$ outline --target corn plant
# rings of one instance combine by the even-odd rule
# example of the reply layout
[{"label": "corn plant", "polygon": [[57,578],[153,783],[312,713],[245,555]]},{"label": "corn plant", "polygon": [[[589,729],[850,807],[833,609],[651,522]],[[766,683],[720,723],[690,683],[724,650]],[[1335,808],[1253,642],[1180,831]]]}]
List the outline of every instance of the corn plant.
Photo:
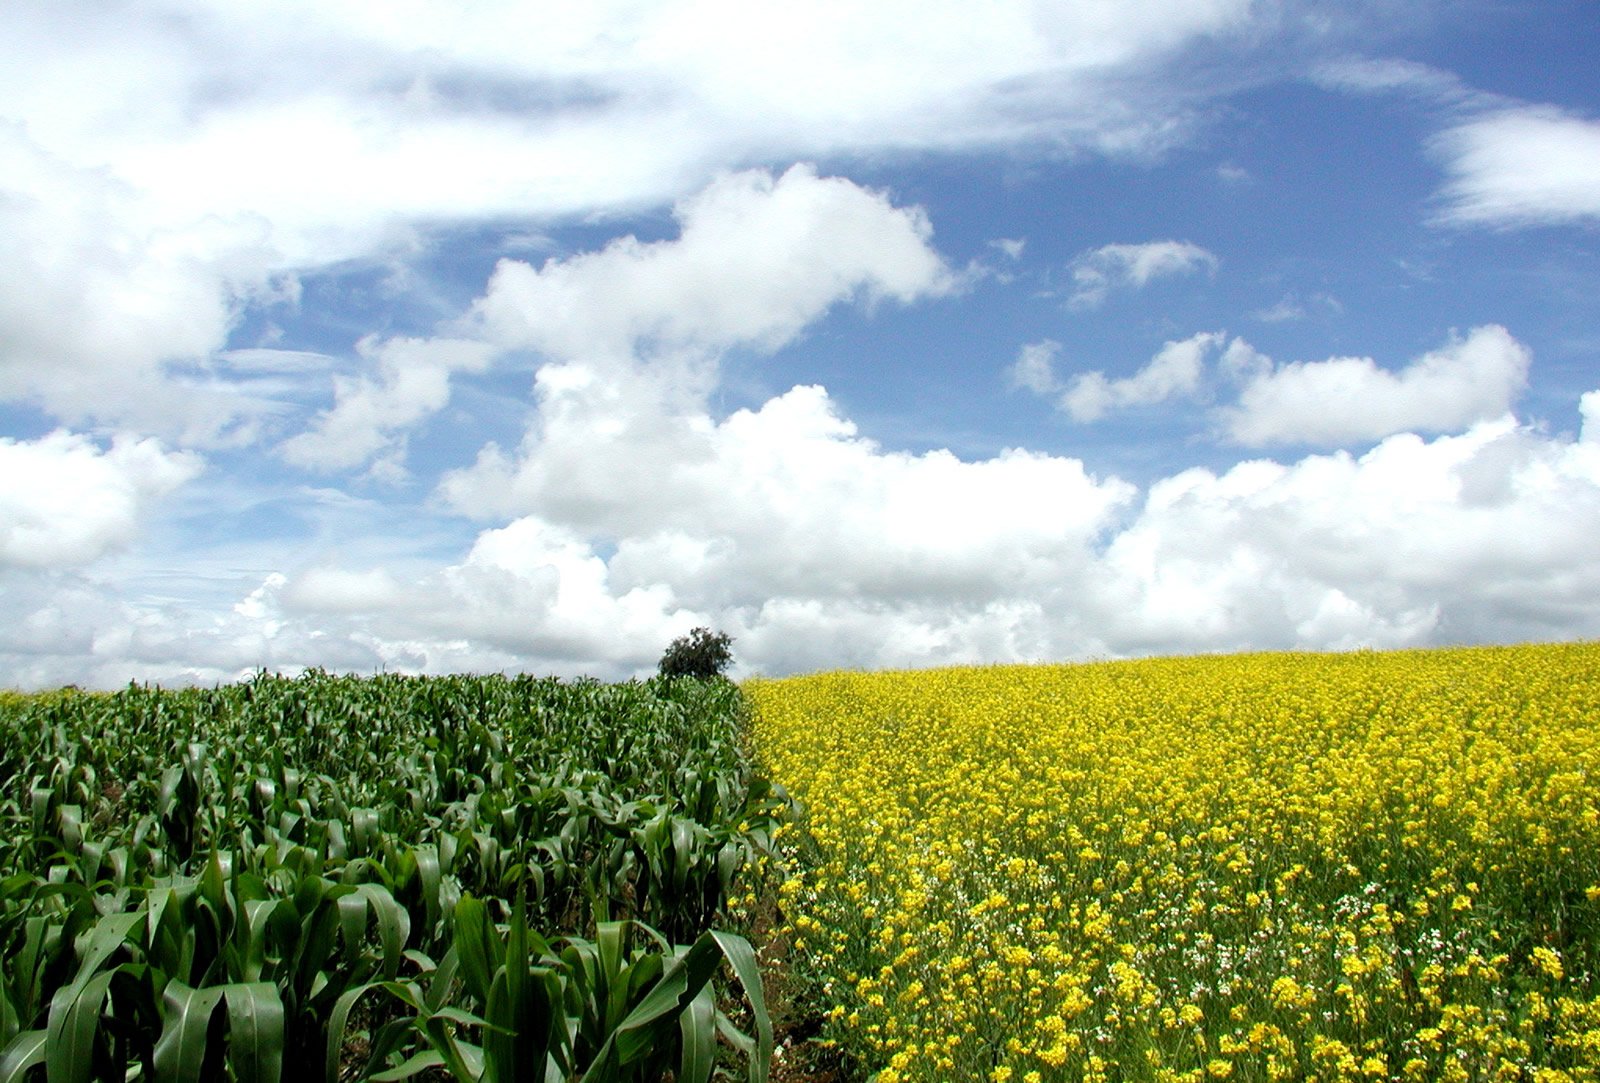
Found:
[{"label": "corn plant", "polygon": [[[293,680],[266,675],[226,688],[7,696],[0,704],[0,1079],[274,1078],[296,1066],[339,1077],[401,1078],[428,1069],[471,1079],[520,1077],[531,1064],[548,1079],[707,1079],[714,1049],[742,1058],[751,1079],[763,1078],[772,1041],[749,943],[726,929],[732,895],[763,872],[791,805],[785,793],[758,776],[747,753],[738,691],[724,682],[568,683],[530,678],[342,678],[315,671]],[[746,1036],[720,1008],[733,993],[732,973],[754,1036]]]},{"label": "corn plant", "polygon": [[[458,1081],[540,1079],[589,1083],[630,1083],[661,1079],[669,1069],[681,1083],[703,1083],[711,1078],[719,1033],[745,1059],[750,1083],[765,1082],[774,1042],[753,950],[742,936],[712,929],[689,946],[675,945],[641,922],[602,922],[591,939],[568,935],[554,945],[529,928],[518,905],[503,928],[493,923],[487,905],[468,895],[456,905],[454,943],[439,964],[418,956],[419,974],[411,980],[374,983],[347,991],[335,1011],[330,1052],[358,998],[371,991],[388,993],[410,1013],[390,1025],[380,1044],[384,1051],[408,1037],[420,1048],[396,1068],[374,1074],[376,1080],[401,1080],[428,1070],[445,1070]],[[741,982],[756,1034],[744,1034],[718,1006],[712,981],[724,961]]]}]

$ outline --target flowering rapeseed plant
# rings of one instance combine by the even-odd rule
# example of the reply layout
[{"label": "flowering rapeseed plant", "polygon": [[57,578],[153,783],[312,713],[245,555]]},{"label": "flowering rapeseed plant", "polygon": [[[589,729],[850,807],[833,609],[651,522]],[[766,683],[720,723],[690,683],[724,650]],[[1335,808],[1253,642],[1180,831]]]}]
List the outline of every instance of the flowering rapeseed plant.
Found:
[{"label": "flowering rapeseed plant", "polygon": [[885,1083],[925,1080],[1141,1080],[1600,1079],[1600,646],[1569,645],[1333,655],[1281,654],[872,674],[836,673],[748,684],[757,746],[769,769],[801,801],[820,859],[786,886],[786,909],[804,961],[838,998],[829,1032]]}]

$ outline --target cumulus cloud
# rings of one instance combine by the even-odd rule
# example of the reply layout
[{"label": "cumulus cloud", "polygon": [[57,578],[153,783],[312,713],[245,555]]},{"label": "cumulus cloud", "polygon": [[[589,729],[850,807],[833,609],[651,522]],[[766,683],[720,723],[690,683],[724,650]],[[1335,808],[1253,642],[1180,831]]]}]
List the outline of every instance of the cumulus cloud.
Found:
[{"label": "cumulus cloud", "polygon": [[195,454],[167,451],[155,440],[118,436],[107,449],[85,435],[59,430],[33,442],[0,437],[0,539],[0,567],[55,568],[86,564],[132,539],[150,504],[197,476],[203,465]]},{"label": "cumulus cloud", "polygon": [[1213,272],[1219,264],[1218,258],[1206,249],[1187,241],[1165,240],[1138,244],[1110,244],[1083,253],[1074,260],[1070,268],[1074,285],[1071,303],[1078,307],[1091,307],[1102,303],[1111,291],[1118,288],[1142,288],[1155,278],[1188,275],[1202,271]]},{"label": "cumulus cloud", "polygon": [[1093,422],[1110,411],[1159,403],[1178,396],[1192,396],[1200,390],[1207,356],[1227,341],[1223,333],[1200,333],[1181,341],[1170,341],[1142,368],[1130,377],[1112,380],[1098,370],[1075,376],[1060,398],[1059,407],[1077,422]]},{"label": "cumulus cloud", "polygon": [[284,442],[279,451],[290,463],[322,471],[344,470],[362,464],[380,452],[403,446],[403,431],[447,405],[451,373],[482,371],[495,353],[489,344],[472,340],[403,338],[380,341],[369,337],[358,344],[358,354],[378,368],[378,377],[335,378],[335,404],[317,416],[310,429]]},{"label": "cumulus cloud", "polygon": [[681,603],[693,608],[754,604],[764,597],[893,597],[908,593],[931,600],[981,597],[1000,568],[1020,584],[1093,537],[1132,494],[1126,483],[1095,480],[1080,463],[1013,451],[990,460],[966,463],[944,451],[917,455],[883,452],[840,415],[821,387],[801,387],[716,424],[701,410],[678,414],[669,403],[636,395],[627,402],[626,422],[613,412],[619,391],[602,381],[555,391],[544,402],[545,424],[515,459],[496,454],[446,480],[443,494],[465,510],[537,513],[578,529],[584,537],[617,539],[612,566],[627,584],[667,583]]},{"label": "cumulus cloud", "polygon": [[1024,346],[1008,372],[1009,383],[1042,396],[1055,397],[1058,408],[1080,424],[1096,421],[1114,411],[1161,403],[1176,398],[1196,398],[1207,392],[1207,358],[1219,354],[1219,367],[1226,373],[1234,370],[1249,347],[1236,338],[1231,346],[1223,332],[1201,332],[1182,340],[1168,341],[1148,362],[1131,376],[1112,379],[1100,369],[1079,373],[1064,381],[1057,375],[1055,363],[1061,346],[1050,339]]},{"label": "cumulus cloud", "polygon": [[1167,650],[1199,640],[1224,649],[1260,644],[1338,648],[1593,635],[1600,574],[1582,555],[1585,535],[1600,519],[1600,458],[1589,444],[1555,440],[1503,419],[1477,423],[1462,434],[1426,441],[1410,433],[1390,437],[1359,458],[1343,453],[1311,456],[1289,465],[1266,461],[1245,462],[1220,475],[1190,470],[1151,486],[1138,518],[1107,547],[1100,580],[1111,640],[1138,651]]},{"label": "cumulus cloud", "polygon": [[1486,324],[1393,372],[1364,357],[1336,357],[1320,361],[1277,364],[1241,338],[1206,331],[1167,343],[1146,364],[1128,377],[1111,378],[1102,370],[1082,371],[1065,380],[1056,371],[1061,346],[1050,339],[1023,346],[1007,374],[1010,385],[1055,398],[1060,409],[1076,422],[1094,422],[1115,411],[1183,399],[1207,399],[1227,391],[1236,395],[1232,403],[1210,411],[1216,430],[1226,441],[1251,447],[1285,444],[1328,446],[1370,442],[1401,432],[1441,433],[1462,431],[1475,422],[1506,416],[1527,383],[1531,353],[1502,326]]},{"label": "cumulus cloud", "polygon": [[[978,27],[961,4],[893,4],[796,10],[708,3],[599,4],[558,12],[506,0],[475,6],[472,20],[433,4],[408,4],[403,18],[375,18],[363,3],[208,2],[80,8],[26,0],[9,6],[0,79],[0,397],[37,405],[65,423],[134,428],[194,446],[258,440],[281,405],[210,367],[245,312],[292,298],[303,273],[414,254],[433,229],[498,220],[542,221],[657,207],[698,189],[723,166],[897,150],[956,150],[1024,145],[1141,154],[1179,140],[1206,88],[1175,91],[1160,74],[1183,50],[1245,31],[1256,17],[1250,0],[1208,0],[1175,13],[1164,3],[1086,4],[1044,14],[1020,1],[990,9]],[[437,390],[383,388],[384,375],[325,420],[322,452],[301,441],[291,454],[347,462],[363,440],[336,435],[377,397],[419,403]]]},{"label": "cumulus cloud", "polygon": [[104,418],[191,444],[235,443],[252,438],[252,423],[272,408],[271,401],[251,394],[251,389],[204,378],[204,363],[223,346],[240,303],[292,297],[295,280],[275,274],[263,223],[241,214],[163,221],[151,216],[134,189],[98,167],[74,165],[36,143],[35,130],[0,116],[0,328],[0,398],[33,403],[68,422]]},{"label": "cumulus cloud", "polygon": [[683,350],[718,351],[741,345],[769,351],[783,345],[832,305],[850,299],[906,302],[951,291],[957,283],[931,244],[932,227],[919,207],[895,207],[887,196],[838,177],[820,177],[812,166],[798,165],[777,176],[761,169],[725,174],[675,206],[679,237],[647,244],[628,236],[594,252],[548,261],[539,269],[524,261],[502,260],[466,324],[482,337],[508,348],[533,349],[555,358],[593,362],[629,358],[640,352],[668,355]]},{"label": "cumulus cloud", "polygon": [[1600,122],[1550,107],[1529,105],[1494,110],[1447,129],[1432,140],[1432,149],[1443,161],[1449,178],[1441,193],[1440,219],[1450,224],[1513,227],[1600,222]]},{"label": "cumulus cloud", "polygon": [[1257,355],[1244,370],[1237,404],[1219,413],[1228,438],[1247,447],[1279,443],[1333,446],[1373,440],[1405,431],[1458,432],[1474,422],[1505,416],[1526,384],[1530,352],[1501,326],[1488,325],[1423,356],[1396,373],[1380,367],[1369,357],[1340,357],[1318,362],[1292,362],[1277,367]]},{"label": "cumulus cloud", "polygon": [[[1360,456],[1343,452],[1180,472],[1140,491],[1115,479],[1093,479],[1074,458],[1015,452],[982,461],[887,452],[861,437],[819,389],[798,389],[742,415],[684,417],[673,445],[703,472],[701,489],[657,469],[646,478],[669,488],[639,517],[617,504],[585,508],[549,500],[481,533],[464,557],[403,573],[386,564],[326,563],[264,578],[228,611],[125,596],[69,572],[14,568],[0,576],[0,603],[11,617],[0,631],[0,666],[19,684],[233,679],[261,665],[428,671],[519,669],[616,676],[649,670],[667,640],[700,623],[734,633],[741,672],[783,673],[837,665],[892,666],[1245,649],[1329,649],[1600,636],[1600,573],[1591,557],[1600,518],[1600,390],[1583,396],[1581,436],[1561,438],[1501,417],[1445,436],[1391,435]],[[616,434],[590,433],[591,449],[618,439]]]},{"label": "cumulus cloud", "polygon": [[743,486],[721,498],[703,493],[693,509],[635,524],[618,508],[584,525],[568,524],[560,506],[485,531],[467,559],[403,585],[352,574],[316,602],[317,589],[282,586],[276,596],[297,599],[291,621],[338,614],[347,599],[383,586],[383,604],[366,604],[360,627],[374,650],[418,664],[533,657],[558,670],[620,674],[649,667],[665,641],[694,624],[710,623],[734,633],[743,671],[785,672],[838,665],[887,666],[1237,649],[1386,647],[1600,635],[1600,574],[1589,555],[1600,518],[1600,443],[1557,439],[1503,418],[1429,440],[1408,433],[1389,437],[1359,457],[1341,452],[1287,462],[1249,461],[1221,473],[1193,469],[1156,482],[1143,495],[1121,481],[1090,479],[1074,459],[1018,453],[978,462],[887,453],[860,439],[813,389],[703,431],[709,469],[743,473]]},{"label": "cumulus cloud", "polygon": [[1422,100],[1442,115],[1442,128],[1427,141],[1428,151],[1444,166],[1447,180],[1436,196],[1436,224],[1508,228],[1595,223],[1600,212],[1600,121],[1552,105],[1531,103],[1469,87],[1455,74],[1419,63],[1397,59],[1349,58],[1317,66],[1311,77],[1323,86],[1356,93],[1400,93]]},{"label": "cumulus cloud", "polygon": [[1581,442],[1586,445],[1600,444],[1600,391],[1592,391],[1584,394],[1580,400],[1580,414],[1582,421],[1580,436]]},{"label": "cumulus cloud", "polygon": [[481,371],[507,351],[532,351],[559,364],[541,370],[536,383],[541,393],[595,382],[595,373],[610,374],[603,386],[625,401],[630,392],[612,378],[617,370],[663,394],[695,397],[714,378],[716,357],[737,345],[770,352],[788,342],[833,305],[854,300],[868,306],[885,301],[904,303],[949,293],[959,284],[931,243],[932,228],[920,208],[894,206],[886,195],[800,165],[777,176],[760,169],[727,174],[675,207],[679,236],[648,244],[626,236],[597,251],[548,260],[539,268],[521,260],[500,260],[484,294],[455,326],[456,338],[364,340],[357,350],[378,374],[335,381],[335,404],[279,449],[290,462],[317,470],[345,470],[387,453],[392,461],[404,449],[404,431],[447,405],[452,373]]}]

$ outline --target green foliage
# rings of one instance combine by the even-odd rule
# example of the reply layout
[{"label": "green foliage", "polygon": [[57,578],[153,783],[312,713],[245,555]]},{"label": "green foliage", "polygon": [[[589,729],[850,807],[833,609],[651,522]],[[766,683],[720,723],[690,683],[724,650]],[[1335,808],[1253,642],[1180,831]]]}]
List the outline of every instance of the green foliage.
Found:
[{"label": "green foliage", "polygon": [[721,676],[732,660],[731,648],[732,638],[725,633],[719,632],[714,633],[704,627],[697,627],[686,635],[675,639],[665,651],[658,665],[659,674],[664,678],[686,677],[705,680]]},{"label": "green foliage", "polygon": [[[440,1067],[458,1079],[643,1080],[663,1065],[683,1079],[702,1079],[717,1033],[753,1079],[764,1078],[772,1040],[748,943],[727,931],[734,896],[759,884],[791,802],[745,758],[738,690],[725,682],[610,685],[524,678],[339,678],[316,672],[294,680],[267,676],[215,690],[164,691],[134,686],[113,695],[49,694],[0,704],[0,1083],[46,1070],[51,1078],[275,1079],[296,1067],[332,1078],[401,1078]],[[718,1007],[733,990],[736,977],[756,1036],[745,1037]]]}]

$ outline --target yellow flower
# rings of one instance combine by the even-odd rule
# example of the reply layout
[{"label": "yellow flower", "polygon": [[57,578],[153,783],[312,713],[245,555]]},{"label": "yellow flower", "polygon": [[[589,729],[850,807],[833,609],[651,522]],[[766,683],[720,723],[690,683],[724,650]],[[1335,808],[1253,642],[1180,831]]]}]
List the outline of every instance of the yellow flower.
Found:
[{"label": "yellow flower", "polygon": [[1547,947],[1539,946],[1532,949],[1532,959],[1537,968],[1553,979],[1562,980],[1565,975],[1564,969],[1560,955]]}]

